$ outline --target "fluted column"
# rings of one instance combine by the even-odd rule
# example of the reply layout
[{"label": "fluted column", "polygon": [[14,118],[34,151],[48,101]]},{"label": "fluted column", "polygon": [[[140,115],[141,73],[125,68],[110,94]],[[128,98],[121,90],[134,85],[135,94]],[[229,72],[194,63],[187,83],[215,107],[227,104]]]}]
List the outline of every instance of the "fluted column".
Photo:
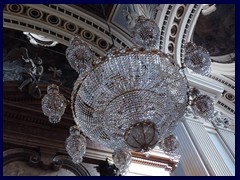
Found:
[{"label": "fluted column", "polygon": [[[178,125],[179,126],[175,129],[175,133],[178,138],[180,143],[179,151],[178,155],[179,153],[181,156],[180,161],[179,163],[182,168],[180,168],[184,171],[183,174],[187,176],[207,176],[209,175],[208,171],[205,166],[204,163],[201,158],[192,141],[183,123],[182,123]],[[177,172],[176,175],[178,174]]]},{"label": "fluted column", "polygon": [[230,130],[222,128],[217,128],[218,133],[221,137],[223,140],[225,144],[229,149],[233,156],[235,157],[235,137],[234,133]]},{"label": "fluted column", "polygon": [[216,130],[221,138],[224,142],[224,143],[228,148],[234,158],[235,158],[235,124],[233,123],[235,120],[230,119],[227,115],[222,113],[223,112],[216,111],[214,117],[212,121],[212,123],[215,127]]},{"label": "fluted column", "polygon": [[184,124],[188,131],[194,143],[196,148],[200,154],[203,160],[206,165],[210,175],[223,176],[230,176],[232,175],[230,171],[224,161],[214,144],[210,138],[202,122],[198,122],[193,120],[185,120]]}]

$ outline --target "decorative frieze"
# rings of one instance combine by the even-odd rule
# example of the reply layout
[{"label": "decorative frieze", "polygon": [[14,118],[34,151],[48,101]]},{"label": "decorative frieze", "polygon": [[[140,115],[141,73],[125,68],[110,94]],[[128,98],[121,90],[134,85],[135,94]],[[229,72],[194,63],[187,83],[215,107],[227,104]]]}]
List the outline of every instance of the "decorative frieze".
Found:
[{"label": "decorative frieze", "polygon": [[[77,35],[84,39],[88,43],[92,45],[96,56],[103,56],[106,52],[111,46],[111,40],[110,35],[107,28],[107,25],[96,19],[91,18],[86,14],[67,5],[63,5],[59,4],[55,5],[49,4],[28,5],[10,4],[4,4],[3,26],[6,27],[16,29],[27,32],[30,32],[45,36],[65,45],[68,45],[68,42],[73,35]],[[117,47],[126,47],[133,44],[128,40],[120,33],[112,29],[113,38]]]}]

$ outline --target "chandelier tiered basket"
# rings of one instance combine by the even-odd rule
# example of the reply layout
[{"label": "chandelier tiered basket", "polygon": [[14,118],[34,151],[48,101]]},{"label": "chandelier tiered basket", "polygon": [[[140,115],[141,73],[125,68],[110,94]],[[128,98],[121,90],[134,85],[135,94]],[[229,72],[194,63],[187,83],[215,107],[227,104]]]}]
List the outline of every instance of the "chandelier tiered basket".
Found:
[{"label": "chandelier tiered basket", "polygon": [[135,47],[129,49],[115,50],[108,54],[102,62],[94,68],[76,89],[78,89],[75,95],[74,106],[75,121],[80,125],[82,131],[91,139],[102,145],[112,149],[125,148],[137,151],[147,151],[155,146],[159,139],[163,139],[173,131],[178,122],[184,114],[185,109],[188,104],[188,82],[182,70],[176,65],[172,63],[171,57],[164,54],[156,50],[148,51],[142,48]]}]

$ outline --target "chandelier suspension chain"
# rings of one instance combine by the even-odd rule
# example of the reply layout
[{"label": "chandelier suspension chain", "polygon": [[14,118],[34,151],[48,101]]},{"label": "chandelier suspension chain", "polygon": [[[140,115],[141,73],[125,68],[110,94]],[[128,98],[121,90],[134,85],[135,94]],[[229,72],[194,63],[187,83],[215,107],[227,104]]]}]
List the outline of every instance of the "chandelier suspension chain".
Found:
[{"label": "chandelier suspension chain", "polygon": [[109,24],[107,18],[104,6],[103,5],[102,3],[101,5],[102,9],[105,21],[107,25],[109,34],[111,38],[112,44],[111,46],[114,47],[115,46],[113,36],[111,32],[111,29]]}]

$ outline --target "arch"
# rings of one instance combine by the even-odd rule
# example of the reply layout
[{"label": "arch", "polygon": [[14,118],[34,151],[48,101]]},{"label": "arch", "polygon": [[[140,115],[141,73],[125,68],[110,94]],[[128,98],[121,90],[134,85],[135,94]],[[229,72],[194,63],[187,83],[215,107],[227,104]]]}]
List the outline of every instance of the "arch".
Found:
[{"label": "arch", "polygon": [[69,156],[63,155],[59,155],[55,156],[49,164],[44,163],[41,159],[41,153],[30,149],[22,148],[16,148],[14,149],[9,149],[3,152],[3,167],[4,167],[12,163],[14,163],[19,162],[17,163],[25,162],[25,164],[21,164],[19,165],[24,165],[26,169],[35,170],[31,168],[40,168],[36,174],[43,171],[55,172],[61,170],[61,169],[65,169],[69,171],[73,174],[77,176],[90,176],[90,174],[86,168],[80,163],[81,164],[74,164]]},{"label": "arch", "polygon": [[[44,36],[60,43],[67,46],[72,36],[77,35],[81,37],[85,41],[91,45],[93,50],[97,56],[104,56],[107,50],[109,50],[111,46],[111,39],[109,35],[107,24],[106,24],[95,18],[85,13],[74,8],[69,5],[59,4],[21,4],[5,4],[3,12],[3,27],[9,28],[17,30],[30,32]],[[127,47],[132,45],[132,41],[124,36],[120,29],[116,30],[112,28],[112,34],[114,37],[116,47]],[[87,39],[89,38],[83,35],[86,35],[85,31],[92,34],[90,36],[94,38]],[[105,44],[102,48],[101,44]]]}]

